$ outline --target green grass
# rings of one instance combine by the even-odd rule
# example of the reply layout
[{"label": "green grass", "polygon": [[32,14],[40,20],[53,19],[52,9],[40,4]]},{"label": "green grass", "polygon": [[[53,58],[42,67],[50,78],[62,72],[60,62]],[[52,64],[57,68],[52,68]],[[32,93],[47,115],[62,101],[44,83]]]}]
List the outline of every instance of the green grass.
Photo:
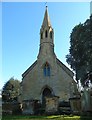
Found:
[{"label": "green grass", "polygon": [[91,117],[87,117],[75,116],[71,116],[61,115],[57,115],[53,116],[55,115],[51,116],[21,116],[23,115],[19,116],[15,116],[9,115],[11,116],[6,115],[8,116],[4,116],[3,115],[2,120],[92,120],[92,118]]}]

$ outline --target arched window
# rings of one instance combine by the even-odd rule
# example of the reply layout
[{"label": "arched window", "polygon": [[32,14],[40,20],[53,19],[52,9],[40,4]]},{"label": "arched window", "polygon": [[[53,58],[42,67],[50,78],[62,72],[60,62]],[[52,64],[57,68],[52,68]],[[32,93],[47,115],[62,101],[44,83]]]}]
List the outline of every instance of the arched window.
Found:
[{"label": "arched window", "polygon": [[48,37],[48,33],[46,29],[45,34],[46,39]]},{"label": "arched window", "polygon": [[44,71],[44,76],[50,76],[50,67],[47,61],[44,66],[43,73]]},{"label": "arched window", "polygon": [[50,37],[52,40],[52,30],[50,33]]}]

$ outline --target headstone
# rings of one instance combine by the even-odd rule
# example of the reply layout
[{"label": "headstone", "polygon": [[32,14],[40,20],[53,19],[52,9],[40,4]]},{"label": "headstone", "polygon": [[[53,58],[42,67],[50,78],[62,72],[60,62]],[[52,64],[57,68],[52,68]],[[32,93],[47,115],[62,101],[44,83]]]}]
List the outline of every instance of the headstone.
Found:
[{"label": "headstone", "polygon": [[70,102],[71,110],[73,114],[80,114],[81,112],[81,101],[79,97],[74,97],[76,98],[70,98]]},{"label": "headstone", "polygon": [[29,101],[31,100],[27,101],[29,100],[25,101],[23,101],[23,109],[22,113],[25,114],[34,114],[34,101]]},{"label": "headstone", "polygon": [[81,99],[82,103],[82,111],[87,112],[91,110],[91,98],[89,89],[86,88],[85,87],[81,98],[82,100]]},{"label": "headstone", "polygon": [[49,114],[54,114],[58,112],[59,98],[60,97],[54,96],[52,97],[46,97],[46,107],[45,112]]}]

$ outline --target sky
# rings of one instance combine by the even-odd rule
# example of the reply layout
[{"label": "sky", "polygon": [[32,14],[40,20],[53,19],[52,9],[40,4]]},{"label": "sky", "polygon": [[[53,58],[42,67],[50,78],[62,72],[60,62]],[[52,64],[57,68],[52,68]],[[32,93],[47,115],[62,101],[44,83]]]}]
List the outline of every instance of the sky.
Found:
[{"label": "sky", "polygon": [[90,12],[92,15],[92,0],[90,3]]},{"label": "sky", "polygon": [[[45,2],[3,2],[2,5],[2,47],[2,75],[0,76],[0,80],[2,80],[0,83],[0,90],[4,84],[12,77],[16,78],[21,81],[22,80],[22,76],[21,76],[29,66],[31,66],[33,62],[37,59],[38,51],[39,53],[40,35],[40,30],[44,16],[45,10]],[[54,28],[54,43],[55,47],[54,48],[57,58],[59,58],[65,65],[69,67],[66,62],[66,58],[65,56],[69,53],[70,41],[70,32],[71,34],[73,28],[81,22],[82,23],[83,23],[89,18],[90,14],[90,3],[88,2],[48,2],[47,4],[51,23],[53,28]]]}]

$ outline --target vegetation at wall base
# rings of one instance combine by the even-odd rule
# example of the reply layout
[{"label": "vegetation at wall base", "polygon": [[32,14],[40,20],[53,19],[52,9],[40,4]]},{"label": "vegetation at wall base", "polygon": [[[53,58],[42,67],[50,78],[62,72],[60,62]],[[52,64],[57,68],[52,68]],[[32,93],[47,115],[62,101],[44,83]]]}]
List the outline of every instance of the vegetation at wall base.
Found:
[{"label": "vegetation at wall base", "polygon": [[19,115],[15,116],[11,115],[6,115],[8,116],[4,116],[3,115],[2,120],[49,120],[47,119],[52,120],[92,120],[92,116],[77,116],[69,115],[71,116],[63,115],[58,115],[54,116],[56,115],[46,116],[33,116],[29,115],[31,116],[23,115]]}]

